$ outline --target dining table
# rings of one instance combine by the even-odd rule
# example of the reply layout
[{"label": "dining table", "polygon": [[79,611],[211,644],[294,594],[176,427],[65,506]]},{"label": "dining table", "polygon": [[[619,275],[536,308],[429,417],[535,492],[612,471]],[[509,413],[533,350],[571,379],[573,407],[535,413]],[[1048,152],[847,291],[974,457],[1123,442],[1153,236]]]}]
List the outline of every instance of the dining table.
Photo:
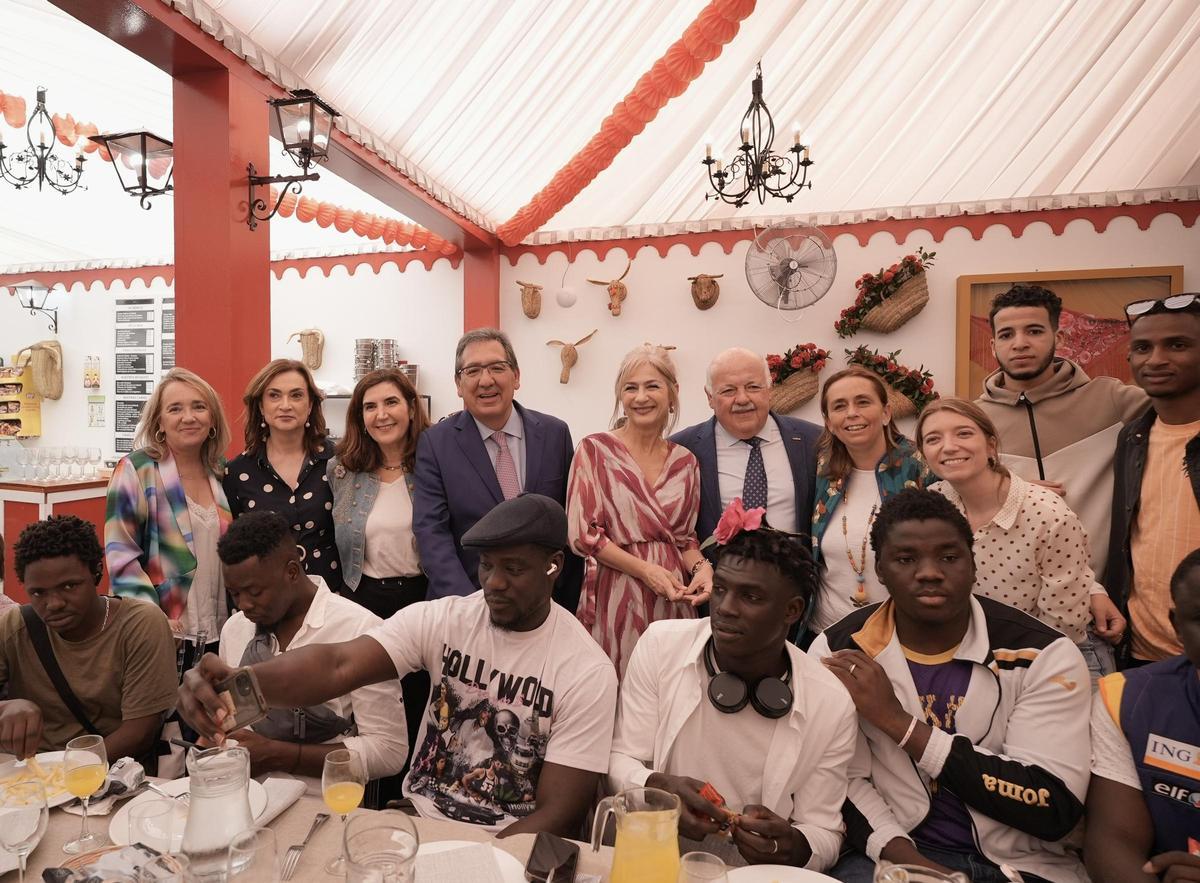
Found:
[{"label": "dining table", "polygon": [[[517,859],[524,866],[533,847],[535,834],[518,834],[500,839],[480,826],[449,820],[413,817],[421,843],[456,841],[488,842]],[[42,870],[61,866],[65,857],[61,846],[79,833],[80,817],[57,808],[51,810],[46,833],[28,858],[26,880],[30,883],[42,881]],[[318,829],[304,850],[292,879],[293,883],[329,883],[334,879],[325,870],[325,864],[342,850],[342,823],[335,817]],[[287,848],[303,840],[316,814],[327,810],[320,798],[305,793],[267,826],[274,831],[281,864]],[[604,846],[594,853],[589,844],[579,843],[580,851],[577,873],[594,875],[607,883],[612,859],[612,847]],[[93,831],[107,833],[110,816],[94,816],[89,820]],[[0,877],[4,883],[16,881],[18,873],[14,870]],[[359,813],[373,811],[360,808]]]}]

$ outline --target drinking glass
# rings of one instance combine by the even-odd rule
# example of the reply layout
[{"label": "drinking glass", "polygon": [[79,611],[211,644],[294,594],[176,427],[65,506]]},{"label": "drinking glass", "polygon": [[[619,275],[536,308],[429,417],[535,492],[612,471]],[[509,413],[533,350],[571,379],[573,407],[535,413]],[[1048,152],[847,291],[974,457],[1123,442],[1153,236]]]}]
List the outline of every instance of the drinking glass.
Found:
[{"label": "drinking glass", "polygon": [[695,851],[687,853],[681,857],[678,883],[728,883],[727,869],[725,863],[717,856],[704,852]]},{"label": "drinking glass", "polygon": [[[161,853],[179,852],[182,843],[183,831],[182,821],[187,815],[181,801],[163,799],[139,802],[130,807],[128,814],[128,843],[133,844],[140,843]],[[176,811],[177,807],[184,811],[185,815],[181,818]]]},{"label": "drinking glass", "polygon": [[62,447],[62,462],[61,473],[63,478],[68,480],[74,477],[74,465],[77,461],[78,454],[75,446]]},{"label": "drinking glass", "polygon": [[87,449],[87,457],[88,461],[87,472],[88,477],[94,478],[98,477],[100,468],[102,464],[102,450],[98,447],[92,447]]},{"label": "drinking glass", "polygon": [[103,737],[98,735],[84,735],[67,742],[64,758],[65,786],[68,791],[82,801],[82,814],[80,837],[63,845],[63,852],[72,855],[90,851],[106,844],[107,838],[103,835],[90,832],[88,826],[88,804],[91,796],[97,792],[104,783],[108,769],[107,757]]},{"label": "drinking glass", "polygon": [[243,881],[243,883],[262,883],[279,880],[279,865],[275,834],[271,829],[264,827],[254,827],[236,836],[229,845],[226,881]]},{"label": "drinking glass", "polygon": [[[345,827],[347,814],[361,803],[367,781],[364,767],[358,754],[348,749],[337,749],[326,755],[322,776],[322,792],[324,801],[329,809],[340,816]],[[344,851],[326,865],[326,872],[342,877],[346,874]]]},{"label": "drinking glass", "polygon": [[18,883],[23,883],[27,856],[40,841],[46,830],[48,812],[44,787],[40,781],[11,785],[0,785],[0,845],[5,851],[16,854],[18,861]]},{"label": "drinking glass", "polygon": [[379,883],[410,883],[414,880],[416,855],[419,845],[419,837],[414,823],[408,815],[395,809],[355,814],[345,823],[343,839],[347,871],[347,883],[366,883],[373,880]]},{"label": "drinking glass", "polygon": [[48,480],[50,476],[50,466],[52,459],[50,447],[40,447],[36,449],[37,463],[37,467],[36,478],[40,480]]},{"label": "drinking glass", "polygon": [[17,462],[21,469],[21,479],[28,480],[33,477],[31,468],[35,462],[35,453],[22,445],[17,454]]}]

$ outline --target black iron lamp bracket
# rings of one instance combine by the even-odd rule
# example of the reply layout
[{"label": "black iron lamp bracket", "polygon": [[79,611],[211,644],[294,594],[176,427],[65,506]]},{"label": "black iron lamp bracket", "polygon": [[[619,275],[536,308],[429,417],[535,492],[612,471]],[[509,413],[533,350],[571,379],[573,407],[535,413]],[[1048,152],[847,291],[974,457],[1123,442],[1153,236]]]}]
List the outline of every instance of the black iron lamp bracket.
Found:
[{"label": "black iron lamp bracket", "polygon": [[[285,175],[261,176],[256,174],[256,169],[253,163],[247,165],[248,181],[248,225],[251,230],[256,229],[259,221],[268,221],[276,215],[285,196],[290,191],[298,196],[303,190],[300,182],[320,180],[316,172],[299,175]],[[271,209],[267,212],[267,201],[255,195],[255,188],[261,186],[269,186],[273,184],[285,184]]]}]

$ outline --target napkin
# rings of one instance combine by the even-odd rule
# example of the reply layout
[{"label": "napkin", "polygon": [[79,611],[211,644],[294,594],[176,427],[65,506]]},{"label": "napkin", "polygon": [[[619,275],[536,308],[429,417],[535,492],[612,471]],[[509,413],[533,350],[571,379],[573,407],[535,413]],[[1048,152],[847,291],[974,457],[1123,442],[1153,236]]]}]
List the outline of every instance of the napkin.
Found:
[{"label": "napkin", "polygon": [[255,824],[259,826],[266,826],[303,795],[306,789],[305,783],[297,779],[268,777],[262,783],[267,794],[268,801],[262,815],[255,820]]},{"label": "napkin", "polygon": [[423,883],[460,883],[466,879],[477,883],[504,883],[491,845],[486,842],[433,853],[418,854],[416,861],[416,876]]}]

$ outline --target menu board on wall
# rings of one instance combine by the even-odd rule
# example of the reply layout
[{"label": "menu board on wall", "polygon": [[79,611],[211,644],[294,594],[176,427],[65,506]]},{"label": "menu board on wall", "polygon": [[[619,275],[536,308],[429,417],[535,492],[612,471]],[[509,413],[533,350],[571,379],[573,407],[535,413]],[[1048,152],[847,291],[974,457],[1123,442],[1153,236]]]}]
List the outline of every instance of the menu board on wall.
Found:
[{"label": "menu board on wall", "polygon": [[161,305],[160,331],[161,339],[161,357],[160,362],[162,371],[166,372],[175,366],[175,300],[173,296],[164,296]]},{"label": "menu board on wall", "polygon": [[131,451],[140,413],[159,375],[158,368],[162,362],[162,351],[159,324],[162,308],[159,296],[151,295],[117,299],[115,305],[114,381],[115,385],[113,427],[115,452],[120,455]]}]

